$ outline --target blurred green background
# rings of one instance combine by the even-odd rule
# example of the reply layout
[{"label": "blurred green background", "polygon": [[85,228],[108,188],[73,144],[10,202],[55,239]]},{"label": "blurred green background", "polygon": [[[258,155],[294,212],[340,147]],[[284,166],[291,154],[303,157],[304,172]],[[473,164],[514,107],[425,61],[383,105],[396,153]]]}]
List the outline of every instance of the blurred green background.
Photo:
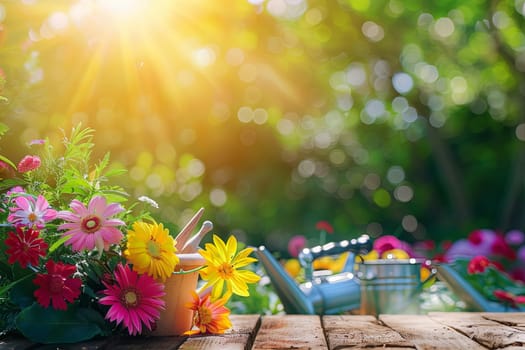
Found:
[{"label": "blurred green background", "polygon": [[371,235],[392,234],[408,241],[456,239],[467,235],[470,230],[483,227],[501,230],[525,228],[524,184],[525,146],[525,0],[490,1],[307,0],[170,0],[9,0],[0,2],[0,70],[4,80],[0,93],[9,100],[0,102],[0,120],[11,128],[0,144],[0,152],[16,163],[29,151],[26,145],[30,140],[48,137],[59,145],[61,132],[79,124],[95,128],[96,160],[109,150],[113,161],[130,170],[119,182],[135,196],[148,195],[161,205],[152,212],[158,219],[179,227],[201,206],[207,208],[204,217],[214,222],[216,234],[235,233],[240,241],[285,252],[289,237],[302,233],[315,245],[319,236],[314,224],[323,219],[334,225],[333,241],[367,233]]}]

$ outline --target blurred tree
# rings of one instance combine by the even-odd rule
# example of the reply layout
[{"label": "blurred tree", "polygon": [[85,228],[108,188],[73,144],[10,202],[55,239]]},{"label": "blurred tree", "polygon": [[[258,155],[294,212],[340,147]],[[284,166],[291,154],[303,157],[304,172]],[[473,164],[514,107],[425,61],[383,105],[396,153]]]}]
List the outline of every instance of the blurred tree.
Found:
[{"label": "blurred tree", "polygon": [[525,55],[525,0],[488,1],[476,0],[423,3],[395,0],[249,0],[224,4],[212,1],[72,0],[41,2],[23,0],[0,3],[0,65],[7,80],[2,92],[10,102],[0,104],[1,120],[12,128],[1,149],[16,162],[26,151],[22,145],[33,138],[58,138],[57,127],[67,129],[80,122],[97,130],[95,141],[100,154],[111,149],[112,157],[130,170],[122,185],[159,202],[158,218],[179,227],[198,206],[205,206],[219,233],[233,230],[251,244],[267,244],[273,249],[285,250],[287,238],[294,234],[304,234],[316,245],[315,222],[325,219],[335,225],[335,240],[367,232],[372,235],[395,234],[406,239],[455,239],[480,226],[504,230],[524,227]]}]

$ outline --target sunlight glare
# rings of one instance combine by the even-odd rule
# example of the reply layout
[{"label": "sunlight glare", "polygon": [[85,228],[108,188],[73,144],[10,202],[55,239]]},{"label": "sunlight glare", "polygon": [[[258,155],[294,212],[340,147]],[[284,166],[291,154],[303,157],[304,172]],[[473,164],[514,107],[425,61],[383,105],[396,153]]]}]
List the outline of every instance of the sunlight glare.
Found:
[{"label": "sunlight glare", "polygon": [[144,8],[145,4],[144,0],[98,0],[98,6],[113,16],[122,19],[130,19],[140,14]]}]

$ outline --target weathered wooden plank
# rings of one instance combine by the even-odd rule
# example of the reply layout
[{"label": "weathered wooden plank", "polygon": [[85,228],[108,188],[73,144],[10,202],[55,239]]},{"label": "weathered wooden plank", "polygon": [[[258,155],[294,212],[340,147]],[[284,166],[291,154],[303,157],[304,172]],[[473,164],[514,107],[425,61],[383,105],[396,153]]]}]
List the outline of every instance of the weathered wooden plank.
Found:
[{"label": "weathered wooden plank", "polygon": [[0,350],[67,350],[71,349],[94,350],[103,349],[107,348],[108,343],[108,339],[102,337],[78,343],[68,344],[43,344],[35,343],[25,338],[17,337],[9,337],[0,341]]},{"label": "weathered wooden plank", "polygon": [[465,336],[457,332],[453,329],[435,321],[425,315],[380,315],[379,319],[384,325],[389,327],[400,334],[405,339],[411,342],[420,350],[428,349],[437,350],[441,349],[446,350],[455,349],[462,350],[464,349],[481,350],[486,348]]},{"label": "weathered wooden plank", "polygon": [[133,337],[112,337],[110,342],[105,348],[113,350],[160,350],[158,349],[167,350],[176,350],[185,341],[186,337],[157,336],[141,336]]},{"label": "weathered wooden plank", "polygon": [[525,332],[485,318],[482,313],[469,313],[467,312],[455,313],[434,312],[429,314],[429,317],[436,321],[453,328],[479,343],[484,345],[491,349],[502,348],[513,346],[523,346],[525,343]]},{"label": "weathered wooden plank", "polygon": [[525,331],[525,313],[521,312],[516,312],[512,313],[483,313],[483,317],[490,320],[500,323]]},{"label": "weathered wooden plank", "polygon": [[232,328],[227,333],[244,334],[253,334],[257,327],[258,328],[261,317],[260,315],[231,315],[230,318],[232,324]]},{"label": "weathered wooden plank", "polygon": [[249,334],[227,334],[229,335],[215,336],[208,335],[202,336],[189,338],[180,346],[179,350],[202,350],[206,349],[213,350],[211,349],[232,350],[240,350],[249,349],[252,341]]},{"label": "weathered wooden plank", "polygon": [[208,335],[202,336],[190,337],[181,345],[180,350],[195,350],[210,349],[233,350],[241,350],[250,348],[257,328],[260,320],[260,315],[232,315],[230,319],[232,323],[232,328],[223,335],[212,336]]},{"label": "weathered wooden plank", "polygon": [[320,317],[316,315],[272,315],[272,316],[262,316],[261,324],[256,336],[252,349],[254,350],[261,349],[305,349],[328,350],[321,323]]},{"label": "weathered wooden plank", "polygon": [[374,316],[366,315],[342,315],[340,316],[323,316],[322,320],[329,347],[331,349],[394,349],[398,350],[407,349],[414,349],[413,344],[407,341],[398,333],[378,323]]}]

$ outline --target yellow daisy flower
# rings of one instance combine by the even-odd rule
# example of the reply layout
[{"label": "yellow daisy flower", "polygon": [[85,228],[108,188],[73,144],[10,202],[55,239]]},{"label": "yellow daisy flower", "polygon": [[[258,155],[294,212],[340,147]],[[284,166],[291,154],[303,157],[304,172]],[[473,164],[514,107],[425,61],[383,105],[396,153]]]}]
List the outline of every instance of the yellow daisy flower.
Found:
[{"label": "yellow daisy flower", "polygon": [[146,274],[164,282],[174,271],[175,266],[178,264],[179,260],[176,254],[175,241],[169,234],[168,229],[165,229],[162,224],[139,222],[134,222],[132,229],[127,231],[127,248],[124,252],[126,258],[133,266],[133,270],[140,274]]},{"label": "yellow daisy flower", "polygon": [[237,241],[234,236],[230,236],[226,244],[219,236],[213,234],[213,244],[209,243],[205,244],[205,249],[200,249],[199,252],[207,262],[207,266],[200,271],[200,275],[203,280],[207,281],[201,290],[212,287],[212,297],[215,298],[221,296],[225,287],[226,291],[225,297],[229,298],[233,293],[242,296],[249,296],[248,287],[247,283],[254,283],[259,281],[260,276],[249,270],[240,270],[239,268],[246,266],[258,260],[248,256],[253,250],[253,248],[246,248],[237,253]]}]

